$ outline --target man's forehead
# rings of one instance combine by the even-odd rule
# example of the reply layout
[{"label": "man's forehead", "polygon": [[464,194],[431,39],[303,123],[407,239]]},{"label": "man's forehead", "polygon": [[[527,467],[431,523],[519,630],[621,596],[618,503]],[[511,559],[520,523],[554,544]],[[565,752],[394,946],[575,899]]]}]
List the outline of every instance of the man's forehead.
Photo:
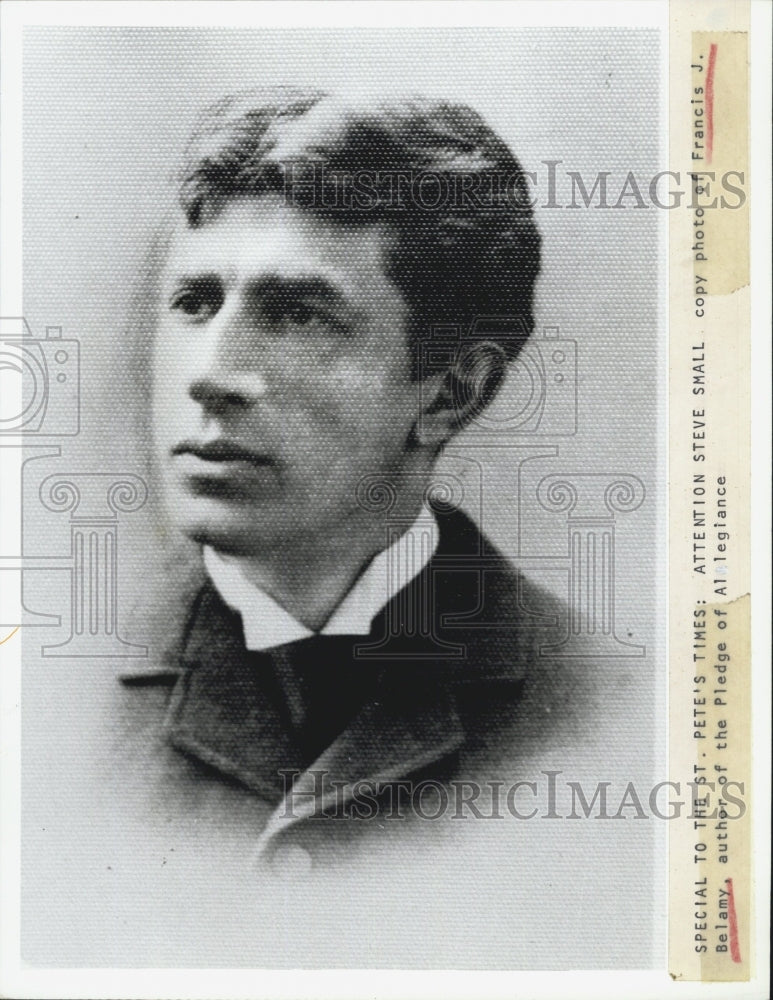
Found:
[{"label": "man's forehead", "polygon": [[385,277],[386,255],[392,239],[380,223],[357,225],[327,218],[286,203],[281,196],[249,196],[228,201],[212,219],[197,227],[190,227],[183,217],[178,220],[172,231],[166,266],[167,273],[183,273],[204,270],[208,272],[224,270],[230,273],[273,273],[301,279],[315,274],[344,285],[359,285],[362,280]]}]

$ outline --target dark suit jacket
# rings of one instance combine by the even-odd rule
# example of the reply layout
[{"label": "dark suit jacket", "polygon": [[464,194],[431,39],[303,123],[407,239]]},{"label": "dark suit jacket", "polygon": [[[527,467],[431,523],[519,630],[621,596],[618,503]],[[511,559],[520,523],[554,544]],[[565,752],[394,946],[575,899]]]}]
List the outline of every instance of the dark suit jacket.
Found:
[{"label": "dark suit jacket", "polygon": [[[439,548],[430,563],[374,620],[370,637],[321,637],[290,644],[266,655],[245,650],[240,617],[223,603],[196,558],[171,570],[162,600],[154,595],[136,636],[151,645],[151,659],[140,669],[124,669],[119,743],[150,790],[154,784],[162,813],[182,807],[191,822],[235,822],[251,835],[257,852],[270,856],[279,844],[295,840],[312,853],[334,855],[343,841],[351,852],[352,838],[388,841],[395,835],[384,818],[397,815],[399,838],[410,824],[412,792],[417,783],[441,782],[458,796],[461,781],[516,781],[518,761],[559,739],[566,746],[577,737],[577,720],[587,726],[593,686],[587,684],[587,664],[573,670],[543,649],[560,637],[565,624],[562,605],[517,572],[460,510],[439,514]],[[311,722],[299,730],[290,719],[278,673],[288,669],[315,688],[307,698]]]},{"label": "dark suit jacket", "polygon": [[[148,660],[39,659],[23,676],[23,955],[32,964],[176,966],[512,968],[632,966],[644,960],[652,922],[645,900],[653,824],[638,820],[565,819],[573,804],[567,781],[580,782],[589,799],[598,780],[612,781],[612,809],[630,779],[642,790],[653,777],[640,710],[651,696],[645,663],[603,657],[563,658],[541,648],[566,635],[565,608],[526,579],[486,543],[464,514],[439,515],[441,544],[431,566],[374,621],[371,637],[316,639],[265,655],[245,651],[240,620],[213,593],[195,546],[163,574],[159,591],[148,581],[146,609],[123,638],[149,645]],[[307,726],[294,724],[276,679],[283,656],[288,666],[310,667],[319,685],[307,700]],[[385,783],[408,780],[427,791],[402,810],[356,785],[361,779]],[[550,774],[557,774],[557,819],[545,816]],[[286,809],[279,769],[299,771]],[[514,803],[531,822],[510,814],[506,792],[522,781]],[[434,820],[440,789],[449,800]],[[629,932],[598,935],[601,924]],[[492,816],[495,787],[503,810]],[[587,921],[590,898],[598,920]],[[641,905],[630,904],[638,886]]]}]

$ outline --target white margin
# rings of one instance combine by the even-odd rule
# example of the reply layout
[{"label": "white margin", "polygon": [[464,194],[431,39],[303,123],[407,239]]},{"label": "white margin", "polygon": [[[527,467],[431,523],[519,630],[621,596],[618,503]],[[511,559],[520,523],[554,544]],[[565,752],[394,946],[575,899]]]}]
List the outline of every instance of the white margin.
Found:
[{"label": "white margin", "polygon": [[[752,0],[752,161],[753,193],[751,274],[756,293],[752,300],[753,462],[752,524],[754,532],[752,583],[755,745],[765,750],[754,758],[757,962],[755,980],[747,984],[674,983],[663,971],[488,972],[373,970],[260,970],[260,989],[256,990],[256,970],[244,969],[32,969],[19,959],[19,860],[20,644],[0,651],[0,751],[2,910],[0,914],[0,995],[18,998],[141,998],[184,997],[220,1000],[311,997],[360,998],[444,997],[541,998],[592,1000],[604,995],[642,1000],[664,997],[764,1000],[767,996],[769,881],[770,816],[764,804],[769,800],[770,692],[770,562],[766,534],[770,523],[770,400],[768,380],[770,365],[770,220],[770,39],[772,9],[767,0]],[[658,27],[668,60],[668,9],[666,0],[509,0],[447,3],[443,0],[329,0],[325,2],[208,2],[97,0],[4,0],[0,7],[0,315],[23,315],[21,259],[22,146],[21,127],[22,28],[26,25],[112,25],[252,27],[259,8],[261,27],[410,26],[593,26]]]}]

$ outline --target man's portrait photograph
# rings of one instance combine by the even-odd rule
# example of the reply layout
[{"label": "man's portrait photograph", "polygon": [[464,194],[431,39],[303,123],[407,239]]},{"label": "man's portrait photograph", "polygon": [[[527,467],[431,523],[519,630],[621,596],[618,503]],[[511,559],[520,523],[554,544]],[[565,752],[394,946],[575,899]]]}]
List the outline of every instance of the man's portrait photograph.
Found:
[{"label": "man's portrait photograph", "polygon": [[27,27],[23,47],[24,317],[3,319],[3,341],[47,373],[45,405],[31,391],[22,458],[24,557],[32,561],[23,586],[21,953],[35,967],[545,969],[652,967],[665,929],[655,910],[668,790],[652,795],[665,749],[662,496],[664,332],[658,173],[660,35],[647,27],[519,28],[275,25],[237,27]]}]

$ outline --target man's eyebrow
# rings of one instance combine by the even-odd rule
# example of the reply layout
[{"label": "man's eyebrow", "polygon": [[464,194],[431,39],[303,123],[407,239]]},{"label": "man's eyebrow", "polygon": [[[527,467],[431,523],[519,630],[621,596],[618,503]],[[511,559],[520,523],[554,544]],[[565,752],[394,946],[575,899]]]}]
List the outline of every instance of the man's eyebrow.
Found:
[{"label": "man's eyebrow", "polygon": [[344,290],[337,284],[327,279],[315,276],[291,276],[269,275],[250,283],[252,293],[260,297],[276,296],[281,297],[290,296],[296,298],[314,298],[333,305],[344,305],[347,300]]},{"label": "man's eyebrow", "polygon": [[222,280],[220,275],[215,272],[171,272],[167,278],[167,283],[179,286],[186,285],[190,286],[212,284],[218,283]]},{"label": "man's eyebrow", "polygon": [[[343,288],[335,282],[324,277],[314,276],[269,274],[253,280],[249,282],[249,293],[257,298],[314,298],[332,305],[347,305],[348,299]],[[224,277],[216,271],[183,271],[169,273],[168,283],[174,286],[204,287],[221,283]]]}]

